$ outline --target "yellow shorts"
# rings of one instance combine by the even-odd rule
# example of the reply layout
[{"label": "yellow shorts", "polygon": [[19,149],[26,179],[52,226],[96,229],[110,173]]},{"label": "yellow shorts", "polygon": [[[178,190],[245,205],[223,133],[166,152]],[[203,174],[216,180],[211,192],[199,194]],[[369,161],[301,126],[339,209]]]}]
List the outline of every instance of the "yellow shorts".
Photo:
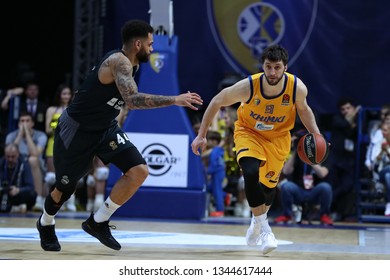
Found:
[{"label": "yellow shorts", "polygon": [[291,137],[290,133],[268,139],[260,135],[256,135],[247,131],[236,131],[234,135],[234,139],[238,162],[242,157],[252,157],[263,161],[263,162],[259,170],[259,182],[270,188],[274,188],[277,185],[282,168],[290,152],[291,146]]}]

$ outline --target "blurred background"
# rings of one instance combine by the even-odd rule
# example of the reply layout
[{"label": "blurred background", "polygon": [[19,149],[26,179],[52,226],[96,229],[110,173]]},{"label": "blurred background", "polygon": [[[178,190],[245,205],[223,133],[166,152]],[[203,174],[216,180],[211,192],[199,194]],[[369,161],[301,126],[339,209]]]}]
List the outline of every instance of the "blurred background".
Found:
[{"label": "blurred background", "polygon": [[[178,78],[182,92],[189,90],[199,92],[207,103],[218,91],[220,83],[227,75],[234,74],[245,76],[258,70],[257,57],[265,45],[276,42],[285,46],[290,52],[289,71],[295,74],[305,82],[309,90],[309,101],[314,110],[319,113],[337,112],[337,98],[344,95],[353,96],[358,104],[377,107],[389,100],[387,81],[390,43],[390,34],[388,30],[390,14],[390,2],[383,0],[368,1],[364,0],[329,0],[325,1],[303,0],[236,1],[223,0],[173,0],[174,35],[178,37]],[[106,50],[120,47],[120,27],[125,21],[135,18],[150,20],[149,1],[143,0],[75,0],[45,1],[10,1],[2,4],[2,15],[0,19],[2,59],[0,78],[0,88],[9,88],[23,84],[27,80],[33,78],[41,85],[41,97],[49,103],[58,84],[66,80],[76,85],[86,71],[80,68],[90,67]],[[258,20],[260,36],[251,36],[244,33],[252,28],[253,20],[247,12],[251,9],[263,11]]]}]

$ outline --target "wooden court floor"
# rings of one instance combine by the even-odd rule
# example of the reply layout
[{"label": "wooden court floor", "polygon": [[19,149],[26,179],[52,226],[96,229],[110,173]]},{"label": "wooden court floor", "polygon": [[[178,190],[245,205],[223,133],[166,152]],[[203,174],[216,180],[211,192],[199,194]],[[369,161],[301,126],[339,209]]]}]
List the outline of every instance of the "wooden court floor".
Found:
[{"label": "wooden court floor", "polygon": [[111,231],[123,248],[119,251],[114,251],[104,246],[81,230],[81,224],[90,214],[83,212],[76,213],[60,213],[56,219],[56,228],[58,237],[62,247],[61,252],[46,252],[41,249],[35,224],[39,214],[35,213],[4,215],[0,215],[0,259],[7,260],[259,260],[263,259],[272,260],[390,260],[390,224],[365,224],[361,223],[349,224],[336,224],[332,227],[325,227],[318,224],[308,225],[271,225],[279,244],[276,250],[265,256],[261,254],[258,247],[248,247],[245,243],[245,234],[250,221],[244,218],[209,218],[199,221],[182,221],[124,218],[113,217],[110,223],[117,228]]}]

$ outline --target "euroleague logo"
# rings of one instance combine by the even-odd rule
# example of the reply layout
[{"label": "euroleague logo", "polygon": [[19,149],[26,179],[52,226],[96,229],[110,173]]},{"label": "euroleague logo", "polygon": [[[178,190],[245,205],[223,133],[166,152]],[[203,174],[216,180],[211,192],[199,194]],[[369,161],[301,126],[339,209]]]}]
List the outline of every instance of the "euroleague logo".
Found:
[{"label": "euroleague logo", "polygon": [[149,168],[149,174],[153,176],[161,176],[165,174],[170,171],[172,167],[178,163],[179,159],[178,157],[173,156],[171,150],[163,144],[158,143],[154,143],[149,145],[143,149],[142,154]]},{"label": "euroleague logo", "polygon": [[280,44],[286,48],[289,52],[289,65],[291,66],[300,54],[306,45],[312,31],[317,13],[318,5],[318,0],[273,1],[235,0],[207,0],[208,17],[212,32],[218,47],[229,64],[238,72],[246,74],[255,73],[259,71],[260,65],[259,59],[264,49],[271,45]]}]

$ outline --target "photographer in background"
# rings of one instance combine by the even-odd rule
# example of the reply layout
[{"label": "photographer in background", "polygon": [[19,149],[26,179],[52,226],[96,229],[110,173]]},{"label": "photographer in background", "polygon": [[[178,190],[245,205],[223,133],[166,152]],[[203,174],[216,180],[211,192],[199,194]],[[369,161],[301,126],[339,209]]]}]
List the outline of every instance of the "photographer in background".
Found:
[{"label": "photographer in background", "polygon": [[35,202],[37,194],[34,189],[34,185],[31,170],[29,164],[21,159],[18,146],[12,143],[6,146],[4,152],[4,156],[0,160],[0,180],[1,184],[0,199],[0,212],[25,212],[31,209]]},{"label": "photographer in background", "polygon": [[340,97],[337,104],[338,106],[339,113],[334,115],[331,123],[332,131],[331,129],[332,149],[335,163],[334,167],[333,198],[332,207],[333,216],[335,221],[356,221],[356,198],[354,177],[355,179],[356,151],[358,134],[357,117],[361,106],[356,104],[353,98],[349,97]]}]

